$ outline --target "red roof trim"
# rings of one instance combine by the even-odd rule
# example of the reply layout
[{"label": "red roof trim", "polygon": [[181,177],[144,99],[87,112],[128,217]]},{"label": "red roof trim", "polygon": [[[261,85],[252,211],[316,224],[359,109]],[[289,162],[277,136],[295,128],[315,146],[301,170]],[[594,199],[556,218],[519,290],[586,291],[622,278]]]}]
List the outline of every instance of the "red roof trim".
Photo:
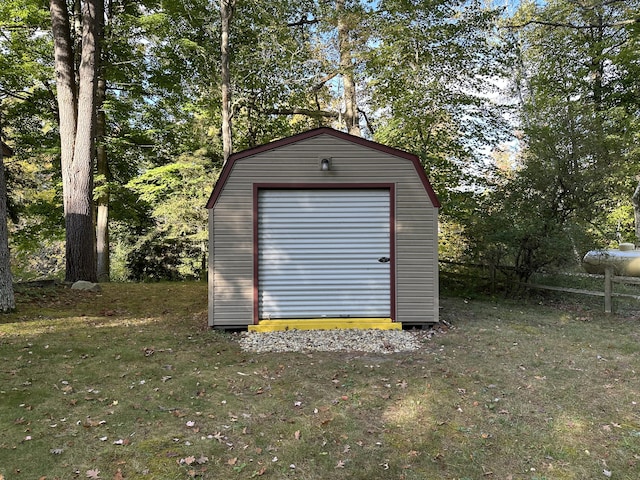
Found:
[{"label": "red roof trim", "polygon": [[420,178],[423,185],[431,200],[434,207],[439,208],[441,205],[417,156],[407,152],[359,137],[355,136],[327,127],[321,127],[256,147],[232,154],[223,168],[218,180],[205,207],[210,209],[214,207],[221,192],[231,172],[236,161],[240,160],[247,157],[268,151],[321,135],[329,135],[344,140],[391,155],[409,160],[413,163],[416,172]]}]

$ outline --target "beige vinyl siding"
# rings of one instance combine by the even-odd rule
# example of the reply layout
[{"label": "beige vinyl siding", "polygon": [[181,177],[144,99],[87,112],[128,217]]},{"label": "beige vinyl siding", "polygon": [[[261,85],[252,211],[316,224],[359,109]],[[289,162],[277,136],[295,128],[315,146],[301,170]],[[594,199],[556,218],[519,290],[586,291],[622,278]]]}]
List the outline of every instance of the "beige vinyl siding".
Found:
[{"label": "beige vinyl siding", "polygon": [[209,284],[209,288],[213,290],[214,295],[209,295],[213,300],[211,305],[209,322],[210,326],[241,327],[253,322],[253,261],[252,216],[252,195],[247,193],[242,185],[228,184],[222,193],[220,199],[210,218],[210,253],[210,263],[213,267],[213,280]]},{"label": "beige vinyl siding", "polygon": [[420,324],[438,321],[439,298],[438,279],[437,209],[433,207],[429,196],[416,175],[409,177],[403,176],[396,184],[396,320],[406,324]]},{"label": "beige vinyl siding", "polygon": [[397,319],[406,324],[432,322],[438,321],[439,299],[437,245],[437,215],[432,215],[425,228],[417,228],[412,232],[407,232],[397,236],[396,250],[397,254]]},{"label": "beige vinyl siding", "polygon": [[[213,280],[210,284],[210,325],[224,327],[241,327],[253,323],[253,184],[275,183],[280,184],[350,184],[395,183],[395,235],[396,321],[419,324],[438,321],[437,208],[434,208],[411,161],[328,135],[320,135],[237,160],[210,216],[210,262]],[[332,158],[331,172],[320,172],[317,159],[327,156]]]}]

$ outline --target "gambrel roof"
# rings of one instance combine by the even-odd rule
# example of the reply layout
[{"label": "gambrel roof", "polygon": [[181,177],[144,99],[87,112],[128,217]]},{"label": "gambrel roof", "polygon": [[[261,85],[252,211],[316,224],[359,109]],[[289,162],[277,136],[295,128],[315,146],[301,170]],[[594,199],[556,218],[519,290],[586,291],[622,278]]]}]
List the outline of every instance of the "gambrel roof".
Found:
[{"label": "gambrel roof", "polygon": [[326,127],[321,127],[242,151],[231,155],[224,166],[206,206],[209,210],[214,207],[220,194],[226,183],[235,163],[245,158],[276,149],[322,135],[327,135],[387,154],[406,159],[411,161],[434,207],[439,208],[441,205],[422,166],[418,157],[410,153],[369,140]]}]

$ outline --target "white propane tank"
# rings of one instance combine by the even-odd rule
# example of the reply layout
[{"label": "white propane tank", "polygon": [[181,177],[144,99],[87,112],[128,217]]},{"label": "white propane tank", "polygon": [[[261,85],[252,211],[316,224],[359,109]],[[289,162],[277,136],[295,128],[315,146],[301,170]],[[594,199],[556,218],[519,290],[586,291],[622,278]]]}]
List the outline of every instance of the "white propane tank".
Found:
[{"label": "white propane tank", "polygon": [[593,274],[604,274],[606,267],[613,267],[613,271],[615,275],[624,276],[640,277],[640,250],[635,250],[635,245],[631,243],[620,243],[619,249],[599,250],[588,251],[583,260],[583,267],[586,272]]}]

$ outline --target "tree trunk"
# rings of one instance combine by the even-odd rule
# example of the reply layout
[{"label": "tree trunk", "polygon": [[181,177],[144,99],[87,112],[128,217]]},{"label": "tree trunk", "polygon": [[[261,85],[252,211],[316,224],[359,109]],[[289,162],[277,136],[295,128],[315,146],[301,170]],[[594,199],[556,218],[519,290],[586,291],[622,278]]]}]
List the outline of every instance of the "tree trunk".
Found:
[{"label": "tree trunk", "polygon": [[97,205],[96,236],[97,274],[98,281],[107,283],[110,279],[110,251],[109,230],[108,226],[110,194],[109,188],[110,176],[107,153],[104,141],[106,133],[106,122],[105,113],[102,107],[103,105],[106,93],[106,82],[103,77],[98,80],[97,103],[96,134],[97,148],[96,146],[97,173],[100,179],[99,192],[96,199]]},{"label": "tree trunk", "polygon": [[348,133],[357,136],[361,136],[357,104],[356,88],[352,55],[352,44],[350,38],[350,28],[348,16],[344,13],[345,0],[336,0],[336,4],[338,37],[338,44],[340,60],[340,71],[342,75],[343,81],[345,110],[344,117]]},{"label": "tree trunk", "polygon": [[[69,177],[72,176],[73,156],[76,132],[77,116],[77,92],[75,78],[74,57],[70,29],[70,25],[65,0],[50,0],[50,11],[52,22],[52,30],[54,42],[54,55],[56,79],[56,90],[58,105],[58,118],[61,146],[61,162],[63,186],[69,184]],[[65,215],[67,210],[67,197],[63,195]]]},{"label": "tree trunk", "polygon": [[93,225],[93,166],[95,125],[96,95],[103,17],[102,0],[86,0],[82,9],[82,48],[78,77],[78,85],[76,89],[73,47],[71,40],[69,16],[65,0],[50,0],[50,8],[54,41],[55,62],[61,145],[61,158],[66,236],[66,281],[73,282],[79,280],[96,281],[95,236]]},{"label": "tree trunk", "polygon": [[231,108],[231,83],[229,61],[229,44],[230,26],[234,10],[236,0],[221,0],[220,4],[221,24],[221,84],[222,106],[222,131],[223,153],[223,164],[227,161],[232,152],[232,131]]},{"label": "tree trunk", "polygon": [[631,199],[634,209],[635,229],[636,241],[636,245],[640,245],[640,180]]},{"label": "tree trunk", "polygon": [[7,193],[3,151],[1,142],[2,136],[2,120],[0,115],[0,313],[5,313],[11,311],[15,308],[15,301],[12,278],[10,267],[10,254],[8,242],[7,211]]}]

